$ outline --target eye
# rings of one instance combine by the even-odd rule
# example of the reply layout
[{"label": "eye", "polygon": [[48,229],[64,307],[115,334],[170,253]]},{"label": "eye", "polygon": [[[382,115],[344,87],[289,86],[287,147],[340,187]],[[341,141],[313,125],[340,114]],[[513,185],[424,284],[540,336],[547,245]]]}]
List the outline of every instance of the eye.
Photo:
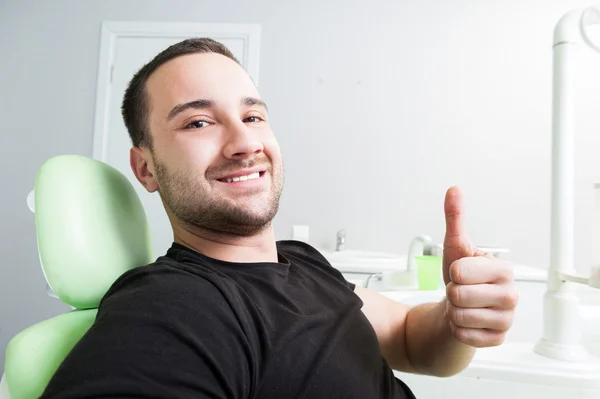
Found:
[{"label": "eye", "polygon": [[245,119],[244,120],[245,123],[255,123],[263,121],[263,119],[257,116],[250,116]]},{"label": "eye", "polygon": [[188,124],[185,128],[188,129],[198,129],[206,127],[209,125],[209,122],[208,122],[204,120],[197,120]]}]

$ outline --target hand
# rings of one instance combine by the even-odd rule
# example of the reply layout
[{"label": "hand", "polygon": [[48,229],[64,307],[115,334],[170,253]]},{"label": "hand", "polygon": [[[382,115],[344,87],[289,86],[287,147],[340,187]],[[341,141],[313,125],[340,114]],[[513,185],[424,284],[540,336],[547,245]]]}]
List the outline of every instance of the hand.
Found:
[{"label": "hand", "polygon": [[464,217],[464,206],[460,190],[455,186],[447,191],[444,205],[446,222],[443,257],[443,276],[446,287],[446,318],[453,336],[462,343],[475,347],[499,346],[504,341],[506,333],[512,325],[514,317],[514,310],[518,302],[518,293],[515,288],[512,269],[510,265],[476,248],[472,243],[466,231]]}]

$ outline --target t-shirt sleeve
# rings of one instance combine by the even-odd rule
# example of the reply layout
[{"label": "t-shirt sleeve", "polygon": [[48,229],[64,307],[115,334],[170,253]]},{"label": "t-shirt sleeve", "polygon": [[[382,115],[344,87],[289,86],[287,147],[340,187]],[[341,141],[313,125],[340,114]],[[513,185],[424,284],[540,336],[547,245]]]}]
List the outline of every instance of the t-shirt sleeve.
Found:
[{"label": "t-shirt sleeve", "polygon": [[[170,398],[183,397],[206,398],[248,398],[251,385],[252,350],[238,318],[219,288],[209,281],[177,270],[152,271],[140,269],[117,281],[101,303],[96,322],[65,359],[48,385],[42,398]],[[141,269],[156,267],[147,265]]]}]

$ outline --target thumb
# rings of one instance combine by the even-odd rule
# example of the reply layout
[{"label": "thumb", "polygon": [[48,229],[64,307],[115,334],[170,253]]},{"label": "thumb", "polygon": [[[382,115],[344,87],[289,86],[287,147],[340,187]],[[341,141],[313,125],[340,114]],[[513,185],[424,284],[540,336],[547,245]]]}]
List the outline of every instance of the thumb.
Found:
[{"label": "thumb", "polygon": [[445,198],[444,207],[446,226],[445,240],[455,240],[461,238],[468,239],[465,224],[464,205],[462,193],[459,187],[453,186],[447,190]]},{"label": "thumb", "polygon": [[455,261],[464,257],[470,257],[475,255],[476,249],[467,233],[466,229],[464,203],[462,193],[458,187],[454,186],[449,189],[446,193],[444,205],[445,218],[446,222],[446,231],[444,241],[443,261],[444,277],[446,284],[450,281],[449,276],[449,267]]}]

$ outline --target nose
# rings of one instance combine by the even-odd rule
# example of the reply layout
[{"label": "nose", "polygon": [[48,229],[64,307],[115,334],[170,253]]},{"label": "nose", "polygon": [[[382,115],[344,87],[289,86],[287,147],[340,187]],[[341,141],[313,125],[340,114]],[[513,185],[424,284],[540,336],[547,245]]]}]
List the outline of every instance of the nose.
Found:
[{"label": "nose", "polygon": [[264,146],[255,133],[241,121],[237,121],[228,126],[227,142],[224,149],[224,156],[229,159],[242,159],[254,156],[260,153],[264,150]]}]

